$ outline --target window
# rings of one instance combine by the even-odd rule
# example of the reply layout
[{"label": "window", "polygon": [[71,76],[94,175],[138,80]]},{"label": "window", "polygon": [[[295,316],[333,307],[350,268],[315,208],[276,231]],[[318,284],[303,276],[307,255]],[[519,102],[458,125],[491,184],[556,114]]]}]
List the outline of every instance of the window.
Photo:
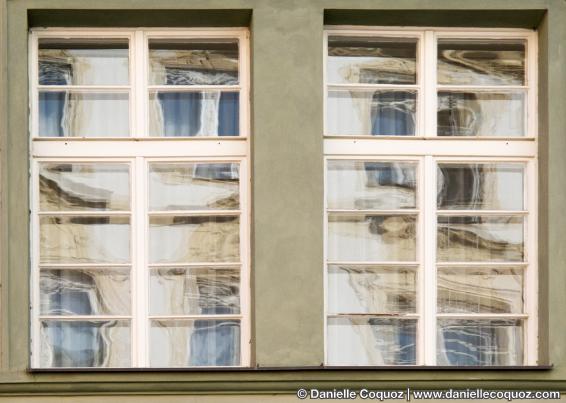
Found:
[{"label": "window", "polygon": [[325,223],[326,365],[405,365],[502,366],[537,364],[537,297],[536,202],[537,198],[536,33],[527,30],[397,29],[330,29],[325,32]]},{"label": "window", "polygon": [[248,33],[246,29],[137,30],[33,29],[30,39],[32,236],[32,367],[160,367],[249,366],[249,313],[249,157]]}]

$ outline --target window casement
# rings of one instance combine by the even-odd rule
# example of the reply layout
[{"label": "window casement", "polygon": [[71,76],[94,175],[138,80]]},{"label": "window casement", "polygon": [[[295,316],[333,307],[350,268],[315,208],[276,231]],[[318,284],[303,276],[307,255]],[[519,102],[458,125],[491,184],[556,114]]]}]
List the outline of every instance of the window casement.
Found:
[{"label": "window casement", "polygon": [[537,115],[536,32],[527,30],[372,28],[334,27],[325,31],[325,105],[324,138],[325,166],[325,363],[330,366],[363,365],[516,366],[537,364]]},{"label": "window casement", "polygon": [[30,68],[32,305],[31,366],[35,368],[80,367],[170,367],[249,366],[250,349],[249,298],[249,73],[248,30],[242,28],[208,29],[33,29],[30,35]]}]

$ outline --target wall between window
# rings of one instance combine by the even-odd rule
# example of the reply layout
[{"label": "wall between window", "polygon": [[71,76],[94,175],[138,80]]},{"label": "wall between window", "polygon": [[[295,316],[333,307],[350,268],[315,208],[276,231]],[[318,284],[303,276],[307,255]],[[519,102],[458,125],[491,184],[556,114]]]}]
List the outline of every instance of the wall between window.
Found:
[{"label": "wall between window", "polygon": [[[93,5],[71,0],[51,0],[48,7],[60,10],[52,22],[71,21],[73,13],[81,14],[80,25],[101,26],[103,18],[84,10],[95,7],[110,15],[112,10],[217,10],[227,14],[234,9],[251,10],[252,84],[252,250],[252,364],[261,367],[310,367],[297,370],[265,371],[133,373],[53,373],[31,374],[26,371],[29,353],[29,304],[28,119],[27,56],[28,22],[51,26],[48,15],[37,19],[37,10],[46,10],[46,2],[40,0],[0,1],[2,32],[0,95],[7,108],[0,108],[2,119],[1,153],[2,207],[1,215],[2,347],[0,394],[117,393],[291,393],[300,386],[393,388],[398,387],[513,387],[545,389],[563,388],[566,383],[566,323],[563,319],[566,312],[566,249],[562,245],[566,230],[564,173],[566,169],[566,98],[566,53],[560,51],[566,38],[566,3],[560,0],[476,1],[438,0],[423,14],[421,1],[361,0],[354,5],[348,0],[293,0],[282,2],[275,0],[167,0],[157,3],[151,0],[139,0],[134,3],[120,0],[102,0]],[[526,371],[357,370],[325,371],[313,369],[323,362],[323,313],[322,261],[323,233],[322,44],[325,8],[334,10],[332,23],[357,23],[340,19],[340,9],[346,16],[354,6],[358,10],[396,9],[411,18],[410,24],[455,26],[464,21],[471,25],[486,26],[482,16],[488,16],[489,26],[539,27],[540,171],[539,258],[540,276],[540,333],[542,362],[555,364],[551,371]],[[478,13],[460,12],[439,21],[440,10],[464,10],[474,8]],[[149,15],[159,15],[154,11],[143,11]],[[390,16],[394,26],[401,23]],[[140,22],[153,20],[146,15]]]}]

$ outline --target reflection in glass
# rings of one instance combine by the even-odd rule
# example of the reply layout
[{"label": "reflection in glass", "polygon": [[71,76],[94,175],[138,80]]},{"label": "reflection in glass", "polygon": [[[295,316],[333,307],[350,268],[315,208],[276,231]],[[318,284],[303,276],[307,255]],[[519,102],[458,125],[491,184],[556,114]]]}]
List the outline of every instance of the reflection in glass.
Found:
[{"label": "reflection in glass", "polygon": [[438,95],[438,107],[437,112],[438,136],[482,136],[519,137],[525,135],[525,92],[502,92],[498,93],[490,92],[450,92],[440,91]]},{"label": "reflection in glass", "polygon": [[239,231],[239,216],[154,216],[150,218],[149,237],[149,258],[151,263],[230,262],[238,262],[240,242]]},{"label": "reflection in glass", "polygon": [[523,365],[523,329],[521,320],[511,319],[507,320],[483,319],[467,320],[445,319],[438,319],[437,350],[437,365],[469,366],[485,366],[496,365],[500,366]]},{"label": "reflection in glass", "polygon": [[395,84],[416,84],[416,60],[417,38],[394,38],[329,36],[328,41],[327,78],[328,83],[339,83],[343,84],[352,83]]},{"label": "reflection in glass", "polygon": [[130,225],[128,217],[80,216],[42,216],[40,220],[40,263],[129,263],[130,249]]},{"label": "reflection in glass", "polygon": [[455,164],[438,164],[437,187],[438,191],[437,198],[437,205],[439,209],[451,209],[522,210],[524,194],[524,164],[520,163],[459,163]]},{"label": "reflection in glass", "polygon": [[43,211],[52,211],[71,210],[78,211],[111,210],[129,210],[129,166],[125,164],[85,163],[39,163],[40,208]]},{"label": "reflection in glass", "polygon": [[223,91],[189,92],[181,92],[162,91],[150,93],[149,112],[149,136],[168,137],[223,136],[239,136],[239,93]]},{"label": "reflection in glass", "polygon": [[149,39],[149,75],[150,85],[233,85],[238,84],[238,41],[234,39],[211,39],[200,38],[196,39]]},{"label": "reflection in glass", "polygon": [[40,38],[38,48],[39,70],[39,85],[128,85],[129,80],[128,73],[129,67],[128,63],[129,53],[127,39],[113,39],[95,40],[88,38],[63,39],[59,38]]},{"label": "reflection in glass", "polygon": [[409,136],[415,134],[416,116],[416,92],[387,90],[369,91],[365,90],[347,91],[332,90],[328,92],[326,122],[326,135],[348,135]]},{"label": "reflection in glass", "polygon": [[238,268],[224,268],[218,267],[212,268],[201,267],[192,269],[180,268],[153,269],[150,272],[150,315],[177,315],[184,314],[188,315],[227,314],[240,314],[240,276]]},{"label": "reflection in glass", "polygon": [[395,161],[385,162],[354,160],[329,160],[327,166],[327,201],[329,209],[401,209],[405,208],[412,209],[416,208],[416,163]]},{"label": "reflection in glass", "polygon": [[72,269],[54,270],[40,269],[40,291],[41,315],[130,315],[130,284],[129,269],[94,269],[90,270],[74,268]]},{"label": "reflection in glass", "polygon": [[180,320],[176,321],[156,320],[151,321],[150,336],[150,366],[162,368],[172,367],[207,366],[236,366],[240,364],[240,320],[224,319],[200,319],[198,320]]},{"label": "reflection in glass", "polygon": [[438,83],[456,85],[523,85],[525,81],[525,41],[519,40],[502,40],[492,41],[484,40],[438,39]]},{"label": "reflection in glass", "polygon": [[447,268],[442,266],[438,271],[438,312],[445,313],[523,313],[523,272],[521,268],[503,267],[483,267],[479,268],[469,267]]},{"label": "reflection in glass", "polygon": [[42,137],[125,137],[129,136],[129,96],[128,92],[116,93],[105,93],[58,91],[39,91],[39,130],[38,135]]},{"label": "reflection in glass", "polygon": [[239,165],[235,163],[167,163],[150,163],[149,168],[149,209],[153,211],[158,210],[208,210],[239,209]]},{"label": "reflection in glass", "polygon": [[328,225],[328,259],[334,261],[370,261],[374,262],[387,261],[416,261],[416,215],[330,215]]},{"label": "reflection in glass", "polygon": [[437,259],[442,262],[449,261],[524,261],[524,218],[515,216],[439,216],[437,232]]},{"label": "reflection in glass", "polygon": [[329,265],[328,270],[328,288],[327,292],[328,304],[328,312],[333,313],[397,313],[401,312],[412,313],[416,312],[416,268],[404,267],[385,267],[341,265]]},{"label": "reflection in glass", "polygon": [[65,367],[119,367],[123,368],[131,366],[130,322],[126,320],[84,321],[58,321],[50,320],[41,322],[41,341],[40,366],[44,368]]},{"label": "reflection in glass", "polygon": [[416,320],[408,319],[366,318],[341,318],[328,318],[328,355],[327,360],[329,365],[412,365],[416,364]]}]

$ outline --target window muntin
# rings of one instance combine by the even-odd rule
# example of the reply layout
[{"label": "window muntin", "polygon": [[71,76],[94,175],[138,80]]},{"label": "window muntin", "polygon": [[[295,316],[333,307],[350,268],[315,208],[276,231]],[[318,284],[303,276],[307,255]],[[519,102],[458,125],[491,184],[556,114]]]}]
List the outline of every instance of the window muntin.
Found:
[{"label": "window muntin", "polygon": [[[416,30],[342,29],[327,29],[325,100],[325,144],[326,238],[325,251],[326,339],[325,352],[327,365],[516,365],[537,363],[536,293],[536,112],[535,33],[517,30]],[[408,40],[415,42],[416,87],[380,83],[379,69],[373,69],[372,83],[336,84],[336,71],[350,69],[359,61],[342,49],[334,49],[338,37],[341,43],[363,43],[372,49],[363,49],[365,55],[383,55],[382,60],[366,61],[378,67],[380,62],[402,65],[384,49],[382,37],[404,49]],[[380,113],[354,102],[336,107],[335,94],[341,90],[351,100],[360,92],[403,91],[414,91],[414,135],[406,137],[407,115],[393,96],[386,100]],[[394,129],[379,134],[379,125]],[[395,109],[395,113],[383,114],[386,108]],[[352,127],[364,127],[356,132]]]},{"label": "window muntin", "polygon": [[[212,30],[41,30],[31,33],[32,210],[33,256],[32,291],[32,367],[150,367],[249,366],[249,244],[248,237],[249,215],[247,163],[248,109],[247,31],[243,29]],[[177,139],[143,141],[143,137],[154,137],[146,112],[151,110],[150,94],[168,94],[169,89],[150,85],[149,59],[157,52],[160,66],[187,56],[169,52],[172,44],[195,47],[197,65],[207,57],[219,58],[222,69],[229,64],[228,74],[236,75],[236,83],[227,90],[233,95],[227,108],[214,84],[186,89],[186,83],[169,86],[175,90],[159,119]],[[187,132],[184,119],[186,96],[211,93],[190,124],[210,128],[229,125],[238,138],[226,142],[206,136],[214,131]],[[101,103],[100,99],[113,99],[116,95],[125,96],[125,109]],[[50,108],[41,102],[44,93],[55,99]]]}]

